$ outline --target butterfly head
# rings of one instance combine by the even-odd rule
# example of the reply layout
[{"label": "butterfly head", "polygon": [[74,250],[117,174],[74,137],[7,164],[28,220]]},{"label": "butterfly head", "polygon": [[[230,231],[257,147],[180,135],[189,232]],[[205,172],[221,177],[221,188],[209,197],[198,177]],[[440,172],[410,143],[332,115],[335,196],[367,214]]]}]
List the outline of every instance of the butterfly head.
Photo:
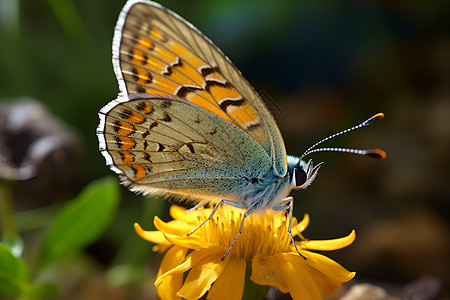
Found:
[{"label": "butterfly head", "polygon": [[[291,177],[292,188],[297,190],[300,189],[304,189],[308,187],[313,181],[317,175],[320,167],[323,163],[320,163],[314,166],[312,160],[309,160],[307,163],[303,160],[299,160],[296,157],[297,161],[294,167],[292,168]],[[293,158],[295,157],[290,157]]]}]

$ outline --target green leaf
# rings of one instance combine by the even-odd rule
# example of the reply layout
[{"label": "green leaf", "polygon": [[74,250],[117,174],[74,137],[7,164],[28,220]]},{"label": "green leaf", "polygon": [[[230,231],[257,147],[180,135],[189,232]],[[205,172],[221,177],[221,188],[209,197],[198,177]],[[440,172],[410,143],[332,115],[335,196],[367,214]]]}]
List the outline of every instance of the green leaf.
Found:
[{"label": "green leaf", "polygon": [[120,194],[119,186],[116,180],[110,177],[93,182],[88,186],[74,199],[69,202],[56,217],[54,222],[45,235],[40,254],[40,262],[42,266],[68,255],[79,251],[100,237],[114,218],[119,204]]},{"label": "green leaf", "polygon": [[0,244],[0,296],[11,295],[20,293],[26,289],[29,281],[29,276],[27,268],[24,262],[19,258],[15,257],[12,253],[9,248],[2,244]]},{"label": "green leaf", "polygon": [[36,285],[30,284],[27,288],[20,296],[17,300],[27,300],[46,299],[50,297],[48,296],[52,296],[56,294],[59,290],[58,286],[51,284]]},{"label": "green leaf", "polygon": [[10,249],[11,253],[16,257],[20,257],[22,255],[23,249],[23,241],[19,235],[12,234],[8,234],[4,236],[2,241],[1,242],[3,245]]}]

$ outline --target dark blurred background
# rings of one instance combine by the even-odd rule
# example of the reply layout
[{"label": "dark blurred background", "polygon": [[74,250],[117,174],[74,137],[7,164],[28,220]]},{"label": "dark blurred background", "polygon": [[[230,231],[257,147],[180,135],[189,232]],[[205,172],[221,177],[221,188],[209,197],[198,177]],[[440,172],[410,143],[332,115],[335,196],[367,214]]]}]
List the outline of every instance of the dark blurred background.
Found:
[{"label": "dark blurred background", "polygon": [[[324,161],[319,176],[307,191],[294,192],[296,216],[310,213],[311,223],[304,236],[313,239],[325,239],[343,236],[356,229],[357,239],[350,248],[327,254],[358,274],[354,282],[369,282],[381,285],[393,296],[400,296],[415,288],[419,293],[434,286],[439,291],[438,298],[449,299],[450,273],[450,40],[450,2],[446,0],[372,1],[293,0],[273,1],[171,1],[160,2],[191,22],[220,47],[268,102],[284,136],[288,153],[296,156],[321,138],[356,124],[381,111],[387,116],[379,123],[327,142],[327,146],[385,149],[389,156],[383,161],[337,153],[322,153],[309,156],[316,162]],[[66,144],[66,155],[59,158],[57,171],[46,165],[43,175],[14,186],[15,208],[19,217],[30,210],[60,204],[74,196],[92,180],[111,174],[99,152],[95,130],[98,123],[97,110],[117,96],[118,88],[111,62],[111,47],[114,25],[125,1],[109,0],[46,0],[0,0],[0,105],[18,103],[27,97],[39,102],[69,129],[71,143]],[[159,199],[146,199],[124,190],[121,210],[108,234],[87,250],[97,264],[108,267],[135,250],[133,246],[122,247],[135,236],[131,223],[137,221],[151,229],[154,213],[166,216],[168,203]],[[24,220],[19,226],[25,237],[33,239],[35,228]],[[151,250],[151,245],[135,240],[144,254]],[[151,268],[156,272],[160,256],[152,255]],[[149,278],[147,288],[151,289],[153,278]]]}]

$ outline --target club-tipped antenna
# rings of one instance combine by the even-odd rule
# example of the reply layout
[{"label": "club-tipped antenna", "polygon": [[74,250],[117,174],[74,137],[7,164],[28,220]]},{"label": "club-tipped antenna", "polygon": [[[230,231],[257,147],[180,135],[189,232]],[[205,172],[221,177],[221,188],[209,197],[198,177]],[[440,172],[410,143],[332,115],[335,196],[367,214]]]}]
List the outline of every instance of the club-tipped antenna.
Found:
[{"label": "club-tipped antenna", "polygon": [[350,153],[354,154],[363,155],[375,158],[382,159],[386,158],[386,154],[383,150],[377,149],[369,149],[365,150],[346,148],[319,148],[315,149],[318,145],[324,142],[336,137],[355,130],[372,124],[380,120],[384,117],[384,113],[378,113],[373,116],[365,121],[357,125],[334,134],[327,137],[319,141],[307,149],[304,153],[300,158],[299,161],[303,159],[306,156],[312,153],[317,152],[339,152]]}]

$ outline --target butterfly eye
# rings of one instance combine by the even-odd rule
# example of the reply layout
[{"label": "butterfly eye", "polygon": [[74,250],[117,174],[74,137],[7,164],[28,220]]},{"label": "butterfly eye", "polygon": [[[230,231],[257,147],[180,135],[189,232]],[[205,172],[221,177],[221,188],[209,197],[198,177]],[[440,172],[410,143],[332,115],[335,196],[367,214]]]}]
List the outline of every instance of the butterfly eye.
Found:
[{"label": "butterfly eye", "polygon": [[294,168],[295,186],[298,187],[299,187],[303,185],[307,180],[307,175],[305,171],[300,167],[296,167]]}]

